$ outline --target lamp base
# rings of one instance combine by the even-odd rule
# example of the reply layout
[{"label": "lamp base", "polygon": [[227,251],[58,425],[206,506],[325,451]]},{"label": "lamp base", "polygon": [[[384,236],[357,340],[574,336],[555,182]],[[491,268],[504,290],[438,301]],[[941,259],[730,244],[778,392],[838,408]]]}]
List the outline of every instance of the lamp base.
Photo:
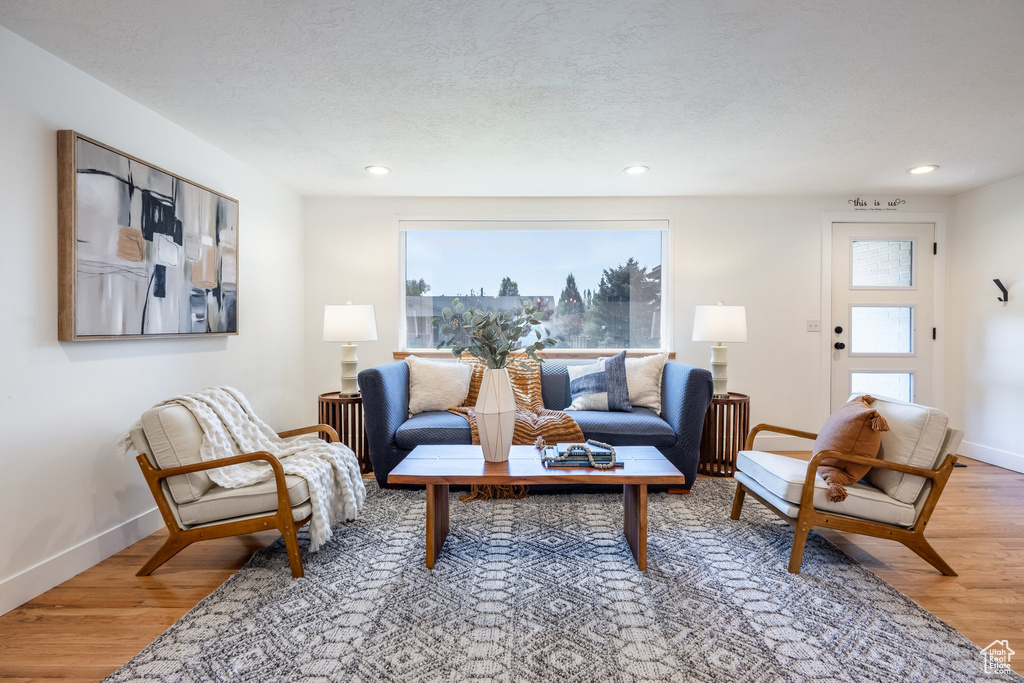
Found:
[{"label": "lamp base", "polygon": [[711,361],[713,385],[713,398],[729,398],[729,393],[727,387],[727,347],[723,345],[719,344],[711,347],[712,351],[712,357]]},{"label": "lamp base", "polygon": [[341,346],[342,351],[341,356],[341,387],[339,393],[343,397],[354,397],[360,394],[357,377],[358,373],[357,344],[348,343]]}]

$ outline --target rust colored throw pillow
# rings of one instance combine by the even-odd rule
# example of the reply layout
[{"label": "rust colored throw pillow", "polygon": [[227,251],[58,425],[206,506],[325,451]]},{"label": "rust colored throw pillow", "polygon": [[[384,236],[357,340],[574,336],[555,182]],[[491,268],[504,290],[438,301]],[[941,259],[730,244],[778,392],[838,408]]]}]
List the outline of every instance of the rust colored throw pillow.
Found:
[{"label": "rust colored throw pillow", "polygon": [[[871,405],[874,401],[873,397],[864,395],[852,399],[829,417],[814,443],[814,455],[830,449],[845,454],[877,459],[881,441],[881,432],[890,430],[885,420]],[[871,467],[867,465],[851,463],[835,458],[824,458],[816,472],[829,484],[827,495],[829,501],[840,502],[846,499],[847,493],[844,485],[855,483],[865,476]]]}]

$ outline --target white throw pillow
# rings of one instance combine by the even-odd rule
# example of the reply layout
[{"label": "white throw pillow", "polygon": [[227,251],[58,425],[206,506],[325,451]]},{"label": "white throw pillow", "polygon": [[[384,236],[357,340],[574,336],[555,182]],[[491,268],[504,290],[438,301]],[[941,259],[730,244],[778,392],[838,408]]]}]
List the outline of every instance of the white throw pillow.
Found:
[{"label": "white throw pillow", "polygon": [[649,408],[660,415],[661,411],[662,383],[662,377],[665,364],[668,359],[667,352],[649,356],[632,358],[627,357],[625,363],[626,376],[630,405]]},{"label": "white throw pillow", "polygon": [[448,361],[425,360],[410,355],[406,360],[409,368],[409,412],[413,415],[428,411],[442,411],[463,405],[469,391],[473,368],[471,364]]},{"label": "white throw pillow", "polygon": [[[886,419],[890,429],[882,434],[878,458],[885,461],[929,469],[937,467],[946,454],[941,447],[945,439],[949,418],[945,412],[935,408],[877,397],[871,406]],[[873,468],[864,476],[867,481],[898,501],[913,505],[928,480],[922,477],[879,468]]]}]

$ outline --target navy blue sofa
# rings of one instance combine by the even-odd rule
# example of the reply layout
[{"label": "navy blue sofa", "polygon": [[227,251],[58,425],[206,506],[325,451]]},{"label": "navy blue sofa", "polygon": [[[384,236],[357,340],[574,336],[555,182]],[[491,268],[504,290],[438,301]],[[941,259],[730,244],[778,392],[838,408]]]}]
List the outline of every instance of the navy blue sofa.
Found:
[{"label": "navy blue sofa", "polygon": [[[585,437],[619,446],[650,445],[658,448],[686,477],[687,489],[695,479],[699,456],[699,446],[704,418],[713,394],[711,373],[704,369],[669,361],[665,365],[662,381],[662,414],[636,406],[632,412],[574,411],[567,412],[579,425]],[[420,413],[409,418],[409,377],[407,364],[404,360],[360,371],[358,379],[363,401],[364,419],[373,470],[379,484],[386,484],[388,474],[417,445],[472,444],[469,423],[462,417],[445,411]],[[563,411],[571,402],[567,365],[588,364],[594,361],[550,359],[541,364],[542,392],[545,408]]]}]

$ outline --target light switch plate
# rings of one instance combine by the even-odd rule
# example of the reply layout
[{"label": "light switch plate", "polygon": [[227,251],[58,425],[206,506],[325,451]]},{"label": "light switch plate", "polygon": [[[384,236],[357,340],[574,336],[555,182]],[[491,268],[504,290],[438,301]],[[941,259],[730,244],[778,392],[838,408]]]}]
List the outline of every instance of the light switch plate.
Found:
[{"label": "light switch plate", "polygon": [[820,320],[807,320],[807,324],[806,328],[807,332],[820,332],[821,329]]}]

